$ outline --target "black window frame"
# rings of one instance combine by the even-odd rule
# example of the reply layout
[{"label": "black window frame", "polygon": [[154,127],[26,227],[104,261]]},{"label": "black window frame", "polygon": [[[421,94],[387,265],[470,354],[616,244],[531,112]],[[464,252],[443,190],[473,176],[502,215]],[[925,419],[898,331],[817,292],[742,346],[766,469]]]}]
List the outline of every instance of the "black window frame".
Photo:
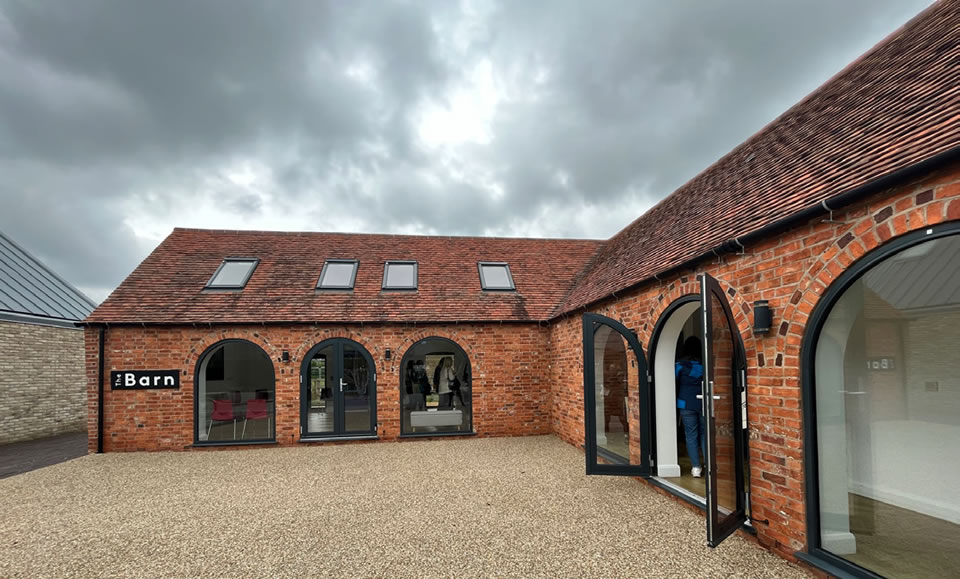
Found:
[{"label": "black window frame", "polygon": [[[418,290],[418,279],[419,271],[418,262],[414,260],[388,260],[384,262],[384,266],[381,290],[392,291],[413,291]],[[387,286],[387,276],[388,270],[391,265],[413,265],[413,284],[410,286]]]},{"label": "black window frame", "polygon": [[[323,340],[315,344],[302,358],[299,373],[299,385],[300,435],[298,441],[303,443],[336,440],[367,440],[378,439],[378,429],[379,423],[377,417],[378,404],[377,379],[377,368],[374,358],[363,344],[349,338],[336,337]],[[369,429],[360,431],[347,430],[343,416],[344,408],[343,390],[338,390],[333,394],[338,400],[334,432],[311,432],[309,428],[309,415],[310,363],[319,352],[328,347],[333,347],[335,351],[336,365],[328,367],[328,371],[342,378],[345,357],[343,353],[346,346],[353,349],[365,360],[369,371],[368,380],[369,398],[368,402],[369,416]]]},{"label": "black window frame", "polygon": [[820,538],[819,448],[818,444],[816,399],[815,364],[816,349],[823,327],[835,305],[850,287],[871,269],[902,251],[924,242],[960,234],[960,222],[952,222],[923,228],[904,235],[879,246],[868,253],[838,276],[823,294],[808,318],[801,348],[801,404],[803,418],[804,470],[806,517],[806,549],[794,553],[798,559],[838,577],[878,579],[882,576],[851,562],[822,548]]},{"label": "black window frame", "polygon": [[[204,287],[204,289],[211,290],[243,290],[260,263],[260,259],[252,257],[225,257]],[[213,285],[214,281],[220,273],[226,264],[231,262],[251,262],[252,266],[244,278],[241,283],[229,285]]]},{"label": "black window frame", "polygon": [[[487,291],[500,291],[507,292],[516,291],[516,286],[510,268],[509,263],[505,262],[492,262],[482,261],[477,263],[482,290]],[[483,266],[501,266],[505,268],[510,287],[488,287],[483,271]]]},{"label": "black window frame", "polygon": [[[402,357],[399,371],[400,421],[401,426],[398,438],[417,438],[463,436],[473,436],[477,435],[474,417],[473,388],[474,384],[472,362],[465,349],[458,343],[452,339],[440,336],[430,336],[417,341],[409,346]],[[434,432],[406,432],[403,416],[403,403],[406,366],[413,349],[427,342],[441,342],[451,350],[431,352],[431,354],[447,354],[455,357],[457,352],[462,354],[467,364],[465,368],[469,376],[465,384],[470,390],[471,402],[469,406],[469,430]]]},{"label": "black window frame", "polygon": [[[359,261],[355,259],[326,259],[315,287],[318,290],[354,290],[356,279],[359,267]],[[353,265],[352,274],[348,285],[322,285],[325,276],[327,272],[327,266],[332,263],[348,263]]]},{"label": "black window frame", "polygon": [[[193,435],[194,439],[193,446],[197,447],[212,446],[235,446],[273,444],[277,442],[276,398],[277,394],[277,369],[273,359],[260,345],[247,339],[237,338],[229,338],[216,342],[205,349],[197,359],[194,370],[193,399]],[[201,425],[198,414],[199,408],[200,370],[207,357],[212,355],[219,349],[231,342],[249,344],[259,349],[269,363],[273,374],[273,388],[272,423],[272,438],[226,441],[216,441],[200,440],[199,436]]]},{"label": "black window frame", "polygon": [[[617,320],[592,312],[587,312],[582,315],[583,347],[582,354],[584,397],[584,443],[586,475],[638,476],[649,479],[651,471],[651,454],[652,428],[648,375],[648,367],[644,350],[636,333]],[[595,361],[594,338],[599,325],[604,325],[616,332],[626,341],[636,360],[636,369],[638,377],[638,409],[641,449],[641,461],[638,465],[624,462],[622,458],[598,446],[596,439]],[[627,361],[629,373],[630,367],[628,356]]]}]

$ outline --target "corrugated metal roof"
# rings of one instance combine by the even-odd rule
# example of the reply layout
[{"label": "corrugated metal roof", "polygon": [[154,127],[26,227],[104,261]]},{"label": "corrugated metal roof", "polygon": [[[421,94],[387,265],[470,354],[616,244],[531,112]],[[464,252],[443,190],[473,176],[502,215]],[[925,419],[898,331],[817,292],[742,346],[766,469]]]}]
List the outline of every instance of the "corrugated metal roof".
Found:
[{"label": "corrugated metal roof", "polygon": [[95,303],[51,270],[0,231],[0,311],[63,320],[82,320],[96,307]]}]

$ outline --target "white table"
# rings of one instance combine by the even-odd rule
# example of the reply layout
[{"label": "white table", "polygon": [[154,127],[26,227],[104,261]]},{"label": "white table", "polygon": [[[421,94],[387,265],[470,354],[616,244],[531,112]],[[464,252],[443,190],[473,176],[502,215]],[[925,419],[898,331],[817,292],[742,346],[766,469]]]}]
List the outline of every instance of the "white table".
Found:
[{"label": "white table", "polygon": [[462,411],[458,409],[451,409],[449,410],[433,410],[411,411],[410,416],[410,426],[415,427],[442,426],[458,426],[462,424]]}]

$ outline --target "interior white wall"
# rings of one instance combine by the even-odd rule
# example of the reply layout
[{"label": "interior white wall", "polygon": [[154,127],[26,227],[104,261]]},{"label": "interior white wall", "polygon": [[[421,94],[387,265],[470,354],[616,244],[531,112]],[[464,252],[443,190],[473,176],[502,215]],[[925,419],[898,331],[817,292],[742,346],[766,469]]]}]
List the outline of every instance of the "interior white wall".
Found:
[{"label": "interior white wall", "polygon": [[848,391],[847,387],[855,387],[845,383],[844,366],[844,357],[850,334],[863,303],[862,292],[848,290],[835,305],[822,328],[816,348],[816,382],[821,538],[821,546],[837,555],[856,553],[856,539],[850,530],[848,489],[850,480],[850,465],[846,397],[860,395],[847,392],[860,392],[860,388]]},{"label": "interior white wall", "polygon": [[655,403],[657,438],[657,475],[661,477],[681,477],[681,470],[678,461],[676,403],[676,388],[675,367],[677,342],[688,321],[701,305],[695,301],[681,306],[674,311],[665,322],[654,348],[654,363]]}]

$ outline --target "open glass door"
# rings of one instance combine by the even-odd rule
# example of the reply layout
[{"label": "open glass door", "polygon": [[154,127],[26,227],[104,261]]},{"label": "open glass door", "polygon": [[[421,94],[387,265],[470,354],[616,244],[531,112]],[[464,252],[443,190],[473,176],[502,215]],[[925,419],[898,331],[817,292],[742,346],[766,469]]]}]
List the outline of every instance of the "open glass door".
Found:
[{"label": "open glass door", "polygon": [[700,274],[703,320],[704,376],[703,393],[706,428],[707,536],[709,546],[715,547],[746,521],[746,499],[744,469],[744,455],[743,404],[745,396],[743,391],[744,361],[737,328],[727,300],[717,281],[707,274]]},{"label": "open glass door", "polygon": [[649,476],[651,467],[651,422],[646,363],[639,341],[629,329],[614,320],[595,314],[583,314],[585,433],[586,473],[591,474]]}]

